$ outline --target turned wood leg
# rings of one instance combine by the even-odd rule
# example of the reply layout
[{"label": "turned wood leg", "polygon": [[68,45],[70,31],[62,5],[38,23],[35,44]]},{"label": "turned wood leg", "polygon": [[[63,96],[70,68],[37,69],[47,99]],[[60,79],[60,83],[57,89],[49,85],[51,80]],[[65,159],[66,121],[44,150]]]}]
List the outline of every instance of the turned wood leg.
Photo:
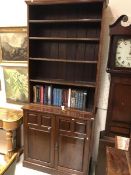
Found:
[{"label": "turned wood leg", "polygon": [[7,145],[7,154],[5,156],[5,160],[8,160],[12,157],[13,153],[13,131],[6,131],[6,135]]}]

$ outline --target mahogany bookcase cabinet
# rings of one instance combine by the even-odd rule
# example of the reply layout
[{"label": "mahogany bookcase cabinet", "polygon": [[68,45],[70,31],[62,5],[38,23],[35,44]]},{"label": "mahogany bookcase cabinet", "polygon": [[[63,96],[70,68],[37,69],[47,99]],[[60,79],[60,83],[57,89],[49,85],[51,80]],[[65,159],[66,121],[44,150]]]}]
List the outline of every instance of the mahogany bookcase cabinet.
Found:
[{"label": "mahogany bookcase cabinet", "polygon": [[[92,149],[93,121],[94,123],[96,103],[99,66],[100,58],[99,54],[100,46],[102,16],[105,0],[28,0],[26,1],[28,8],[28,32],[29,68],[29,104],[23,107],[24,117],[24,161],[22,165],[35,169],[52,174],[79,175],[88,175]],[[63,111],[60,106],[65,106]]]}]

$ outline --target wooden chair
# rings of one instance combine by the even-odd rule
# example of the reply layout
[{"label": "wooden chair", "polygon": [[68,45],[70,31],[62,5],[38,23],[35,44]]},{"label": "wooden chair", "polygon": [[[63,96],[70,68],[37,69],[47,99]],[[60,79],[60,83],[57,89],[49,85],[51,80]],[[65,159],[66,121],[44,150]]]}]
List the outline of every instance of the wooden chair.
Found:
[{"label": "wooden chair", "polygon": [[115,148],[127,151],[129,150],[130,138],[119,136],[115,136]]},{"label": "wooden chair", "polygon": [[131,140],[130,140],[131,138],[122,137],[120,136],[116,136],[115,141],[115,148],[107,147],[106,148],[107,167],[107,174],[105,175],[131,175]]},{"label": "wooden chair", "polygon": [[14,175],[15,174],[15,170],[17,159],[17,153],[14,153],[10,159],[7,163],[7,165],[3,167],[1,171],[0,170],[0,175]]}]

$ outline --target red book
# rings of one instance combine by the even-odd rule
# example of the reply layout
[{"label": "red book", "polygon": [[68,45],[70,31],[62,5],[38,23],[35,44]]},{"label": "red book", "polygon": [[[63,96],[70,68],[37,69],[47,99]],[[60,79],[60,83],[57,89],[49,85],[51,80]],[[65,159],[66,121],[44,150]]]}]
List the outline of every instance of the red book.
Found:
[{"label": "red book", "polygon": [[40,103],[42,103],[43,105],[44,101],[44,87],[42,85],[40,88]]}]

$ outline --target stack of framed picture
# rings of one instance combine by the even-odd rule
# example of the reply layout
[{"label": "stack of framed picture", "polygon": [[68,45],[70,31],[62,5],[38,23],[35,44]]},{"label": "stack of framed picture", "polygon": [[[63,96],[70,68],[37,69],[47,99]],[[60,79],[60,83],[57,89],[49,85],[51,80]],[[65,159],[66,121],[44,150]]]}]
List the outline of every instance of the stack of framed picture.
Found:
[{"label": "stack of framed picture", "polygon": [[0,30],[0,64],[3,69],[4,83],[5,91],[6,95],[6,99],[7,103],[12,103],[19,104],[26,103],[28,100],[28,80],[27,65],[28,67],[27,60],[27,56],[28,58],[27,51],[27,28],[25,27],[1,27]]}]

